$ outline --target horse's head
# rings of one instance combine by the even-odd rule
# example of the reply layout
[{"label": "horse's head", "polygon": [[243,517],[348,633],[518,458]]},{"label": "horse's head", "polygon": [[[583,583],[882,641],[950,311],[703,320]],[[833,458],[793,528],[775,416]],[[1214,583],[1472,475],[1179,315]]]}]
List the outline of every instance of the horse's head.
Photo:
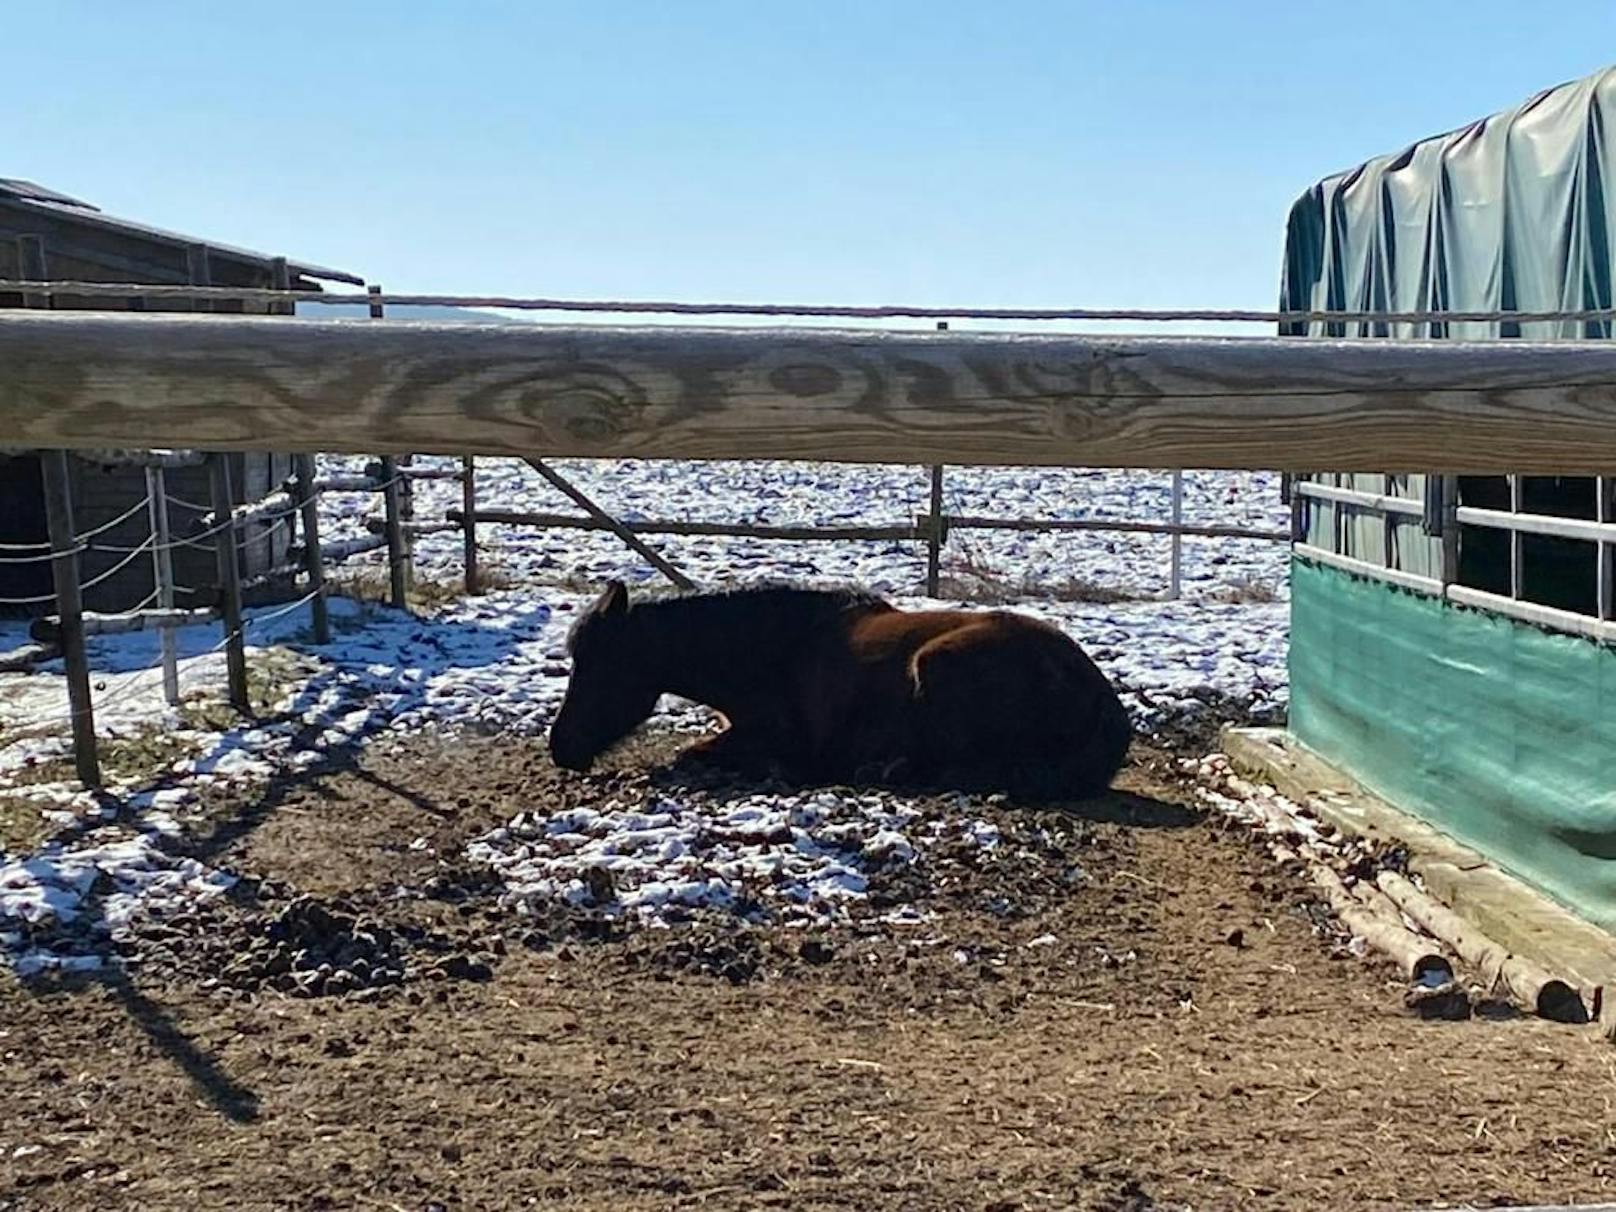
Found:
[{"label": "horse's head", "polygon": [[550,751],[557,765],[568,769],[587,770],[594,760],[650,716],[658,700],[660,691],[647,677],[643,662],[629,641],[629,591],[623,583],[612,580],[603,594],[584,612],[572,628],[568,643],[573,663],[566,694],[550,731]]}]

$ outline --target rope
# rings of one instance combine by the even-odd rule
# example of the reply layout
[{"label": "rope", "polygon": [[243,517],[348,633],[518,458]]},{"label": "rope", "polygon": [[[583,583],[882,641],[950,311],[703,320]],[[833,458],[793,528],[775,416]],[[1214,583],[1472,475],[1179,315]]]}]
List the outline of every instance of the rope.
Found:
[{"label": "rope", "polygon": [[51,551],[35,556],[0,556],[0,564],[24,564],[45,562],[53,560],[59,556],[69,556],[81,553],[89,549],[89,545],[78,545],[64,552]]},{"label": "rope", "polygon": [[1616,322],[1616,308],[1539,311],[1277,311],[1242,309],[1011,308],[884,305],[877,306],[570,299],[535,297],[382,294],[184,286],[143,286],[62,281],[46,282],[0,279],[0,291],[120,298],[138,297],[255,302],[289,301],[319,305],[371,304],[586,313],[763,316],[881,319],[955,319],[1057,321],[1225,322],[1276,324],[1398,324]]},{"label": "rope", "polygon": [[168,504],[178,506],[202,514],[212,513],[212,506],[199,504],[177,497],[170,493],[165,492],[165,499]]},{"label": "rope", "polygon": [[[111,567],[87,581],[81,582],[80,591],[92,588],[110,579],[126,567],[143,552],[153,548],[152,540],[148,539],[146,543],[131,550],[127,556]],[[54,602],[57,595],[53,592],[47,594],[21,598],[0,598],[0,605],[33,605]],[[132,609],[138,610],[150,603],[150,598],[144,603]]]},{"label": "rope", "polygon": [[48,594],[18,598],[0,597],[0,605],[29,605],[40,604],[54,601],[56,596],[53,592]]},{"label": "rope", "polygon": [[76,536],[76,541],[83,543],[97,535],[110,531],[128,520],[136,514],[149,508],[149,496],[143,495],[137,503],[116,518],[93,529],[82,533]]},{"label": "rope", "polygon": [[132,550],[118,562],[89,580],[82,582],[80,590],[87,590],[107,581],[119,573],[142,554],[154,548],[153,540],[149,539],[145,543]]}]

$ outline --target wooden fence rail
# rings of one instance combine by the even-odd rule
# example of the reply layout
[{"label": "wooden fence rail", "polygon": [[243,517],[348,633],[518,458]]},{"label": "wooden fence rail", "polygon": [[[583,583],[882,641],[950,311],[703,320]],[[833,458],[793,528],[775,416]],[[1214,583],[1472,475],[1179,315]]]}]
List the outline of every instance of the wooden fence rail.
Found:
[{"label": "wooden fence rail", "polygon": [[1616,471],[1616,348],[1606,342],[1447,342],[1262,338],[1116,337],[938,332],[519,325],[443,326],[381,320],[363,324],[261,317],[19,311],[0,317],[0,430],[11,444],[39,448],[159,448],[705,459],[774,458],[865,462],[1203,468],[1591,475]]}]

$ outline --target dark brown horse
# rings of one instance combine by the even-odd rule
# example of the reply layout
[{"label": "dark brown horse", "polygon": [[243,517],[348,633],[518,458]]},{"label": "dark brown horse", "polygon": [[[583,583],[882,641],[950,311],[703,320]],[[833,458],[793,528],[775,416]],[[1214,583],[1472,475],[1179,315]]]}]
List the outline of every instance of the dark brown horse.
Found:
[{"label": "dark brown horse", "polygon": [[1023,615],[1000,611],[904,611],[862,592],[763,587],[631,601],[627,587],[615,581],[574,625],[568,642],[574,663],[564,702],[551,729],[550,748],[557,765],[582,770],[646,719],[664,693],[711,706],[725,718],[727,727],[683,756],[749,774],[775,769],[794,779],[811,782],[883,781],[1007,791],[1024,796],[1081,798],[1103,793],[1123,761],[1131,739],[1131,722],[1115,691],[1085,653],[1057,628]]}]

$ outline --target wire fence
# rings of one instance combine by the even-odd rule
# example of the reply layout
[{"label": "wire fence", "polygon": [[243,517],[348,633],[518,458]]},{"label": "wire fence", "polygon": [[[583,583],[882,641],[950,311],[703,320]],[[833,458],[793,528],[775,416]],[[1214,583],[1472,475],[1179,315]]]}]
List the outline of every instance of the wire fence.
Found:
[{"label": "wire fence", "polygon": [[867,305],[564,298],[535,296],[386,293],[375,287],[363,293],[257,288],[114,284],[58,280],[0,279],[0,291],[48,297],[143,299],[201,303],[285,303],[324,306],[365,305],[374,311],[386,307],[431,307],[592,314],[817,318],[1015,321],[1035,322],[1256,323],[1278,326],[1441,325],[1460,323],[1536,324],[1541,323],[1608,323],[1616,321],[1616,308],[1560,308],[1534,311],[1499,309],[1469,310],[1364,311],[1179,308],[1001,307],[894,304]]}]

